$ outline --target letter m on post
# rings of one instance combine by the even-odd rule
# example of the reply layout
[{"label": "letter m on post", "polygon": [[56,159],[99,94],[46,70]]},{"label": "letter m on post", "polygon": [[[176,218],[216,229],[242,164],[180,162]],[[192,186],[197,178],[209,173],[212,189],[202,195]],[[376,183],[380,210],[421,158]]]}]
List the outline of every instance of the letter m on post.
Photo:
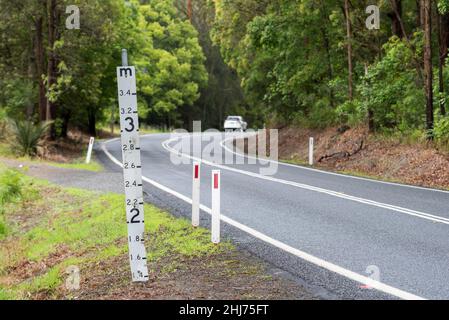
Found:
[{"label": "letter m on post", "polygon": [[130,68],[120,68],[120,77],[126,77],[131,76],[132,78],[133,74],[132,69]]}]

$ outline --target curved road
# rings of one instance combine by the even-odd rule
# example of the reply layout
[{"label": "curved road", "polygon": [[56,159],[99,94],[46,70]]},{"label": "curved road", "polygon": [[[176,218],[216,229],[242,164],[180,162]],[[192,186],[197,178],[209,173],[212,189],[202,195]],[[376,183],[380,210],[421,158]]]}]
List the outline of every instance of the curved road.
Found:
[{"label": "curved road", "polygon": [[[228,236],[240,246],[287,272],[325,298],[348,299],[449,299],[449,192],[401,185],[330,173],[292,165],[279,164],[275,175],[268,177],[259,175],[260,164],[248,164],[247,157],[231,153],[232,145],[225,143],[223,134],[210,134],[215,148],[227,156],[245,160],[245,164],[217,165],[213,164],[213,155],[204,156],[201,175],[201,203],[206,211],[210,207],[211,169],[222,169],[222,212],[228,225],[222,230],[223,236]],[[141,142],[143,175],[148,183],[143,185],[148,194],[162,188],[161,196],[165,202],[183,201],[191,197],[192,164],[175,165],[171,160],[175,155],[174,148],[182,141],[188,146],[191,142],[191,134],[171,140],[169,134],[142,136]],[[110,163],[121,161],[120,141],[116,139],[102,145]],[[208,224],[208,214],[202,212],[202,224]],[[185,203],[182,212],[187,218],[190,213]],[[191,152],[183,151],[185,161],[190,160]],[[116,165],[116,170],[122,170]]]}]

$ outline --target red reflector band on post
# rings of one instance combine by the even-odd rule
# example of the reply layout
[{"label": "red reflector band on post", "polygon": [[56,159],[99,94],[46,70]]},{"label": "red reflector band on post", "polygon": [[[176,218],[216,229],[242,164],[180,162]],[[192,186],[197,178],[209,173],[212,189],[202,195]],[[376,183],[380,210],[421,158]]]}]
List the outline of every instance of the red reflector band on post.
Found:
[{"label": "red reflector band on post", "polygon": [[199,165],[195,165],[195,172],[194,176],[195,174],[195,179],[198,179],[199,177]]},{"label": "red reflector band on post", "polygon": [[218,189],[219,185],[219,176],[218,174],[214,174],[214,189]]}]

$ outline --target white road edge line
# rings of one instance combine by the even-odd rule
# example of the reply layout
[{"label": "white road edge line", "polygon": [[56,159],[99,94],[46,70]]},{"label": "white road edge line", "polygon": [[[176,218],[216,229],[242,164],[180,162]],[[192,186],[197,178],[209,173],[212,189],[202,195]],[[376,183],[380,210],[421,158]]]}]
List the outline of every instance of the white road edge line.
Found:
[{"label": "white road edge line", "polygon": [[[240,223],[224,215],[221,215],[221,220],[226,223],[243,231],[258,239],[263,241],[308,262],[352,280],[398,298],[408,300],[427,300],[424,298],[413,294],[388,285],[344,268],[314,256],[292,247],[284,243],[274,239],[254,229]],[[192,200],[186,196],[160,184],[155,181],[143,176],[143,180],[157,188],[174,196],[190,204],[192,203]],[[121,162],[116,159],[106,148],[106,144],[114,140],[103,142],[102,149],[104,152],[112,162],[121,167],[123,166]],[[211,215],[211,209],[203,205],[200,205],[201,210]]]},{"label": "white road edge line", "polygon": [[378,202],[371,200],[357,197],[326,189],[281,179],[268,176],[264,176],[256,173],[242,170],[226,166],[201,159],[185,154],[180,153],[169,146],[168,144],[181,138],[181,136],[166,140],[162,144],[164,149],[179,156],[188,158],[205,164],[211,166],[249,176],[264,180],[283,184],[307,190],[321,193],[340,198],[368,205],[382,208],[420,218],[443,224],[449,225],[449,218],[434,215],[418,211],[397,206]]},{"label": "white road edge line", "polygon": [[[449,191],[445,190],[410,185],[393,182],[384,181],[378,180],[339,173],[322,170],[314,168],[282,162],[264,158],[261,158],[262,161],[273,163],[284,166],[297,168],[298,169],[316,172],[318,173],[338,176],[346,178],[366,181],[375,183],[379,183],[384,184],[421,190],[435,192],[445,193],[449,194]],[[254,156],[246,155],[235,151],[226,146],[226,142],[236,137],[229,137],[231,138],[224,139],[221,143],[221,145],[225,150],[241,157],[258,160],[259,158]],[[248,134],[245,136],[250,136]],[[243,137],[246,135],[241,135]]]}]

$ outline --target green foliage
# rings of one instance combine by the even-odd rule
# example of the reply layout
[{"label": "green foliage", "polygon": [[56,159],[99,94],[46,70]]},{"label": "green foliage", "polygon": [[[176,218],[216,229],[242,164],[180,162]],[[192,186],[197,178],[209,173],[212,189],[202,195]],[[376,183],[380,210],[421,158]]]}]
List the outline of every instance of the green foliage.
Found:
[{"label": "green foliage", "polygon": [[7,131],[7,117],[6,110],[1,108],[0,109],[0,141],[4,139],[5,139]]},{"label": "green foliage", "polygon": [[0,78],[0,84],[3,89],[1,94],[0,92],[0,112],[4,116],[13,117],[17,118],[23,116],[24,112],[28,109],[33,106],[34,100],[36,93],[33,82],[28,79],[17,76],[9,79]]},{"label": "green foliage", "polygon": [[12,123],[12,129],[16,150],[22,155],[32,156],[36,154],[37,147],[38,147],[40,142],[43,138],[48,128],[48,124],[40,123],[36,124],[29,120],[14,120]]},{"label": "green foliage", "polygon": [[438,141],[444,144],[449,145],[449,117],[443,117],[436,122],[434,131],[435,137]]},{"label": "green foliage", "polygon": [[0,173],[0,201],[1,209],[7,203],[12,201],[17,198],[21,196],[21,185],[22,187],[21,178],[21,174],[14,170],[5,170]]},{"label": "green foliage", "polygon": [[[246,99],[254,111],[282,123],[320,127],[338,124],[358,125],[367,123],[368,114],[372,114],[375,127],[379,130],[387,132],[399,131],[403,135],[413,133],[415,129],[424,131],[425,117],[425,99],[423,75],[423,51],[424,45],[422,27],[418,22],[416,2],[410,1],[401,1],[401,21],[408,36],[401,39],[402,31],[394,22],[392,1],[379,1],[382,22],[379,30],[367,30],[365,23],[367,2],[363,1],[351,2],[349,19],[352,29],[351,37],[353,73],[353,100],[349,97],[347,18],[344,13],[342,1],[331,0],[327,1],[299,0],[269,1],[215,0],[215,25],[212,35],[215,43],[219,45],[224,59],[240,76]],[[441,0],[437,2],[440,15],[449,15],[449,0]],[[433,45],[437,47],[437,32],[433,32]],[[435,79],[435,96],[438,97],[438,79]],[[448,74],[446,65],[443,80],[447,84]],[[434,65],[437,66],[436,54],[434,49]],[[446,94],[439,99],[447,99]],[[365,76],[365,65],[368,70]]]},{"label": "green foliage", "polygon": [[445,14],[449,13],[449,0],[438,0],[437,4],[438,10],[440,14]]},{"label": "green foliage", "polygon": [[172,123],[180,120],[180,116],[184,113],[189,112],[194,103],[199,97],[199,89],[207,85],[207,73],[204,66],[205,58],[198,41],[198,33],[188,21],[181,19],[171,0],[158,0],[139,6],[137,28],[141,34],[141,41],[146,44],[135,60],[136,64],[139,69],[138,84],[142,95],[141,103],[149,108],[149,116],[156,114],[163,117],[168,117]]},{"label": "green foliage", "polygon": [[335,123],[335,106],[345,100],[347,95],[337,96],[338,92],[330,85],[337,80],[337,74],[344,74],[344,53],[338,45],[345,37],[337,26],[344,21],[340,9],[334,2],[298,1],[289,0],[280,2],[258,1],[217,1],[216,6],[217,17],[213,37],[216,43],[220,44],[223,55],[228,64],[236,69],[242,80],[242,84],[249,104],[267,118],[275,118],[284,123],[301,122],[313,127],[321,127]]},{"label": "green foliage", "polygon": [[7,227],[5,219],[5,205],[18,199],[22,196],[22,182],[21,175],[17,171],[8,169],[4,170],[0,168],[0,239],[6,235],[7,231]]},{"label": "green foliage", "polygon": [[[138,67],[139,107],[141,120],[147,120],[156,114],[161,118],[170,117],[173,121],[180,120],[182,114],[187,113],[199,97],[199,90],[207,85],[207,74],[204,66],[205,58],[198,42],[198,34],[188,20],[183,19],[171,0],[138,1],[108,0],[57,0],[57,14],[62,16],[56,28],[57,38],[53,48],[48,47],[48,8],[39,1],[25,0],[16,6],[8,0],[0,0],[0,12],[9,13],[2,16],[0,55],[0,86],[4,89],[0,93],[0,110],[4,110],[10,118],[33,118],[43,111],[39,109],[39,80],[43,79],[45,87],[45,98],[55,104],[54,133],[58,136],[66,135],[69,124],[92,132],[96,122],[104,122],[107,113],[112,107],[117,110],[115,68],[120,65],[121,49],[127,47],[130,57],[130,62]],[[65,5],[76,4],[81,10],[81,26],[79,30],[70,30],[65,27]],[[56,81],[50,86],[46,67],[52,54],[57,55]],[[38,35],[42,36],[43,52],[42,74],[37,74],[36,39]],[[41,20],[43,28],[42,33],[37,34],[36,23]]]},{"label": "green foliage", "polygon": [[[406,132],[412,128],[422,128],[424,123],[424,112],[425,98],[422,86],[416,84],[422,82],[418,77],[414,63],[415,54],[409,47],[404,40],[394,37],[384,45],[384,57],[369,67],[368,72],[358,87],[360,94],[359,100],[357,101],[358,107],[353,111],[358,113],[358,118],[363,119],[367,114],[369,109],[373,112],[375,125],[378,129],[383,130],[397,129],[402,132]],[[421,38],[421,34],[417,34],[413,40],[419,45]]]},{"label": "green foliage", "polygon": [[339,122],[341,124],[357,125],[364,120],[366,112],[367,112],[366,107],[363,103],[357,100],[353,101],[348,100],[342,104],[337,107],[335,111]]}]

